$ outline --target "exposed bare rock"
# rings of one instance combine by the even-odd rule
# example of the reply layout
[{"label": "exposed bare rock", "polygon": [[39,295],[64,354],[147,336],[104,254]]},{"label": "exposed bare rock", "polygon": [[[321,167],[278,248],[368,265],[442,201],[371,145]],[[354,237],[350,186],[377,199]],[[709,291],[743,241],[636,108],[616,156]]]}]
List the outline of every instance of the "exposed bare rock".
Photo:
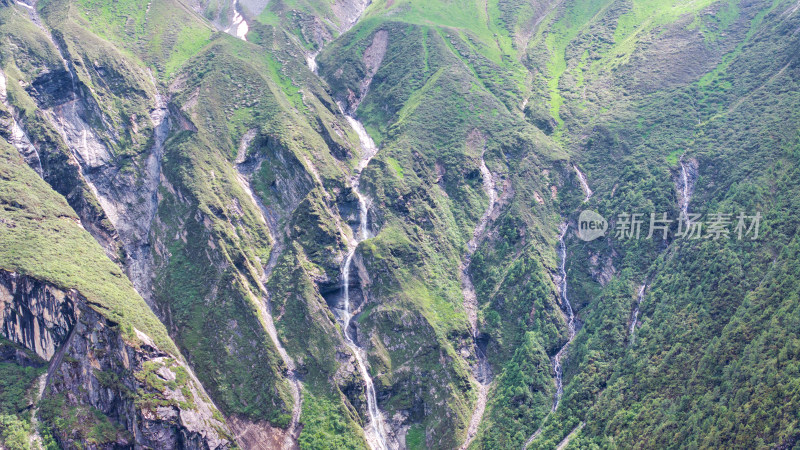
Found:
[{"label": "exposed bare rock", "polygon": [[386,30],[379,30],[374,34],[372,42],[364,51],[362,61],[365,67],[365,72],[364,77],[359,84],[359,92],[355,93],[351,91],[348,93],[347,104],[348,104],[347,111],[350,115],[355,111],[366,96],[373,78],[377,72],[381,64],[386,53],[389,35]]},{"label": "exposed bare rock", "polygon": [[[58,407],[75,411],[96,410],[107,420],[118,427],[112,446],[131,446],[149,448],[226,449],[232,444],[226,425],[217,418],[219,414],[185,364],[173,356],[159,349],[147,335],[138,330],[122,330],[119,325],[98,312],[82,295],[74,290],[63,290],[24,275],[0,270],[0,315],[3,321],[2,333],[4,337],[29,349],[49,362],[44,398],[52,400]],[[64,448],[82,448],[89,444],[80,433],[56,427],[51,428],[58,443]]]},{"label": "exposed bare rock", "polygon": [[67,292],[47,286],[29,278],[10,272],[0,271],[0,320],[2,320],[2,333],[5,338],[29,349],[45,360],[50,360],[58,348],[67,338],[76,321],[75,304],[79,301],[75,292]]},{"label": "exposed bare rock", "polygon": [[7,80],[2,70],[0,70],[0,137],[5,139],[16,148],[23,157],[28,165],[36,170],[39,175],[43,177],[43,171],[41,159],[37,149],[32,143],[24,130],[17,121],[13,107],[8,103],[7,92]]},{"label": "exposed bare rock", "polygon": [[340,32],[344,32],[348,30],[356,23],[363,13],[366,8],[371,2],[371,0],[335,0],[331,6],[334,14],[341,24],[340,28]]},{"label": "exposed bare rock", "polygon": [[[254,422],[244,419],[236,417],[230,417],[228,422],[234,434],[235,439],[239,446],[246,449],[259,450],[268,450],[281,449],[290,450],[299,448],[296,442],[292,440],[289,431],[283,429],[270,426],[270,424],[264,421],[260,422]],[[286,445],[287,442],[292,442],[292,445]]]},{"label": "exposed bare rock", "polygon": [[616,269],[614,265],[614,258],[617,257],[616,252],[612,252],[612,254],[603,258],[602,255],[596,254],[592,254],[589,259],[590,267],[592,278],[598,282],[601,286],[605,286],[613,277],[616,273]]}]

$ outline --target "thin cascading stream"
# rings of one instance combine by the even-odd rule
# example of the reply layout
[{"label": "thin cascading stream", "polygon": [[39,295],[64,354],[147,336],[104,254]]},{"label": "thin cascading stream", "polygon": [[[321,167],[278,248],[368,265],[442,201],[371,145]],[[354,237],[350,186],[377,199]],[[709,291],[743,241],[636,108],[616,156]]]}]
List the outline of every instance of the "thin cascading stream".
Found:
[{"label": "thin cascading stream", "polygon": [[[681,216],[686,220],[686,226],[690,225],[688,212],[693,189],[693,181],[690,177],[690,172],[684,159],[685,154],[679,158],[679,164],[681,168],[680,180],[677,186],[679,198],[679,207],[681,211]],[[639,290],[634,309],[631,316],[629,330],[629,346],[633,345],[635,341],[635,334],[636,326],[640,312],[640,307],[647,288],[647,279]]]},{"label": "thin cascading stream", "polygon": [[[556,386],[556,392],[552,409],[552,413],[556,411],[560,403],[561,398],[563,394],[563,360],[569,347],[576,335],[576,320],[574,312],[568,297],[568,286],[566,268],[567,254],[565,240],[569,227],[569,223],[565,223],[559,236],[559,255],[560,263],[559,267],[560,281],[559,286],[560,294],[567,318],[568,334],[568,340],[554,357],[554,367]],[[593,194],[593,192],[589,186],[586,176],[580,171],[576,165],[572,166],[577,175],[585,196],[583,203],[587,203]]]},{"label": "thin cascading stream", "polygon": [[585,197],[583,201],[584,203],[588,202],[591,197],[593,193],[588,184],[586,176],[579,170],[577,166],[573,164],[573,168],[577,176],[583,192],[584,192]]},{"label": "thin cascading stream", "polygon": [[[349,280],[353,261],[358,245],[370,237],[368,222],[369,206],[368,198],[360,192],[360,178],[364,169],[379,150],[361,122],[345,112],[343,105],[337,101],[337,106],[359,138],[361,145],[361,153],[351,181],[352,190],[358,201],[359,219],[359,227],[355,234],[343,266],[341,279],[342,307],[337,309],[338,315],[342,328],[344,340],[355,356],[359,372],[364,380],[367,400],[367,410],[370,421],[369,428],[365,430],[368,443],[373,450],[388,450],[387,435],[383,416],[377,405],[377,398],[373,380],[368,371],[364,351],[351,336],[349,331],[353,315],[351,309]],[[309,70],[316,74],[317,70],[316,57],[319,51],[306,55],[306,60]]]},{"label": "thin cascading stream", "polygon": [[566,263],[567,256],[565,240],[569,227],[568,222],[562,225],[558,241],[559,270],[559,294],[562,301],[562,307],[566,315],[568,331],[568,339],[558,352],[553,359],[553,366],[555,377],[556,391],[553,401],[553,405],[551,409],[542,421],[542,425],[534,432],[524,444],[523,449],[527,449],[542,433],[544,429],[544,425],[559,406],[563,392],[563,360],[569,347],[576,335],[576,320],[572,306],[568,299]]},{"label": "thin cascading stream", "polygon": [[[681,173],[679,183],[677,187],[679,198],[679,206],[681,211],[681,215],[686,221],[687,227],[690,223],[688,212],[693,188],[693,181],[690,177],[690,172],[687,168],[687,164],[684,160],[685,153],[679,159],[679,164],[681,168]],[[645,283],[640,287],[634,309],[631,316],[631,322],[629,328],[629,346],[633,345],[635,341],[635,332],[641,305],[643,299],[647,288],[647,280]]]},{"label": "thin cascading stream", "polygon": [[361,173],[377,152],[377,148],[361,123],[351,116],[345,115],[348,121],[361,140],[362,153],[355,171],[356,175],[351,180],[352,190],[358,201],[359,226],[342,268],[342,306],[339,316],[341,322],[345,342],[354,354],[359,371],[365,383],[367,402],[367,410],[370,421],[369,429],[365,429],[368,442],[374,450],[388,450],[387,437],[383,416],[377,405],[377,398],[373,380],[367,369],[366,355],[363,349],[358,345],[349,332],[353,314],[351,309],[350,288],[350,274],[355,253],[359,244],[370,237],[368,222],[369,205],[368,200],[359,189]]},{"label": "thin cascading stream", "polygon": [[563,359],[567,351],[569,346],[574,339],[576,334],[575,317],[573,309],[568,299],[567,284],[566,261],[567,257],[566,252],[565,237],[568,230],[568,225],[565,225],[559,239],[559,248],[560,264],[559,268],[560,278],[559,288],[564,310],[567,316],[568,336],[568,340],[554,357],[554,367],[556,386],[557,390],[554,399],[552,411],[556,411],[559,405],[563,392]]},{"label": "thin cascading stream", "polygon": [[636,302],[635,307],[631,316],[631,322],[629,330],[630,339],[629,340],[629,346],[634,344],[635,338],[635,331],[639,313],[641,303],[644,297],[647,286],[645,283],[640,288],[638,293]]},{"label": "thin cascading stream", "polygon": [[681,169],[680,185],[678,188],[680,196],[679,203],[682,216],[686,218],[687,224],[689,223],[688,214],[691,198],[693,191],[693,182],[690,171],[687,167],[687,163],[683,160],[685,155],[681,155],[679,162]]},{"label": "thin cascading stream", "polygon": [[[681,215],[686,221],[686,226],[690,225],[688,212],[693,188],[693,181],[690,177],[690,173],[684,160],[685,153],[679,159],[679,164],[681,168],[680,182],[677,187],[679,196],[679,206],[681,211]],[[631,317],[631,322],[629,328],[629,346],[633,345],[635,341],[635,332],[641,305],[643,299],[647,288],[647,280],[640,288],[634,308]]]},{"label": "thin cascading stream", "polygon": [[688,176],[687,171],[685,165],[681,159],[680,163],[682,171],[683,190],[684,204],[682,209],[684,213],[688,213],[688,189],[689,191],[688,184]]},{"label": "thin cascading stream", "polygon": [[350,290],[348,281],[355,251],[355,247],[347,256],[342,274],[343,306],[340,319],[343,323],[343,330],[345,342],[349,346],[355,357],[359,371],[364,380],[367,400],[367,411],[370,419],[369,430],[365,430],[369,443],[373,449],[385,450],[389,448],[386,442],[386,433],[382,414],[378,408],[374,383],[367,369],[363,350],[353,339],[348,331],[352,320],[352,314],[350,308]]},{"label": "thin cascading stream", "polygon": [[[523,449],[527,449],[542,433],[544,429],[544,425],[559,406],[563,392],[563,361],[569,346],[576,336],[576,319],[574,311],[568,298],[566,265],[567,255],[565,240],[569,227],[569,222],[562,224],[560,234],[558,239],[559,245],[558,249],[559,261],[559,287],[560,295],[567,318],[568,332],[568,340],[555,356],[553,362],[555,376],[556,390],[554,397],[553,405],[550,412],[544,418],[541,425],[528,439],[524,444]],[[588,202],[594,193],[589,186],[586,176],[573,163],[572,167],[577,175],[585,196],[583,203]]]}]

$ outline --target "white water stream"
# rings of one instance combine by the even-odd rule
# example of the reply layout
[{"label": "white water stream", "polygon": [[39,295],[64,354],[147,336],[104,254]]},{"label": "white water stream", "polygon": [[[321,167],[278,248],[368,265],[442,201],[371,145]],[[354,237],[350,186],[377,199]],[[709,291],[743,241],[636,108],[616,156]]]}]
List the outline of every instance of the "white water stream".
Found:
[{"label": "white water stream", "polygon": [[[554,369],[557,389],[552,410],[554,412],[558,408],[563,392],[563,369],[562,365],[563,359],[570,344],[574,339],[576,334],[575,317],[574,312],[568,298],[568,288],[566,268],[566,260],[567,258],[565,240],[569,225],[565,224],[559,238],[559,247],[560,265],[559,270],[561,279],[560,282],[560,290],[563,304],[562,307],[566,309],[569,339],[559,351],[554,358]],[[588,184],[585,175],[573,164],[574,171],[576,172],[585,195],[584,203],[590,199],[593,193]]]},{"label": "white water stream", "polygon": [[628,346],[633,345],[635,338],[635,330],[640,310],[640,306],[642,301],[644,297],[647,286],[645,283],[640,288],[638,293],[636,302],[635,307],[631,316],[631,322],[629,330],[630,339]]},{"label": "white water stream", "polygon": [[238,9],[238,0],[234,0],[232,6],[234,14],[231,26],[224,31],[242,40],[247,41],[246,36],[249,31],[249,26],[240,13]]},{"label": "white water stream", "polygon": [[[563,394],[563,361],[569,346],[574,339],[576,334],[576,321],[573,309],[568,298],[568,288],[566,268],[567,255],[566,251],[565,238],[569,228],[569,224],[565,223],[559,236],[559,257],[560,261],[559,270],[560,277],[559,288],[562,301],[562,306],[565,310],[567,320],[568,332],[568,340],[555,356],[553,360],[556,386],[557,388],[552,409],[552,413],[556,411],[560,403],[561,398]],[[593,193],[588,184],[585,176],[574,164],[573,167],[578,177],[583,191],[586,196],[583,202],[588,202]]]},{"label": "white water stream", "polygon": [[308,66],[311,71],[312,72],[316,74],[317,72],[318,66],[316,62],[316,58],[321,50],[317,50],[317,51],[310,54],[306,54],[306,61]]},{"label": "white water stream", "polygon": [[[563,361],[569,347],[576,335],[576,320],[574,312],[568,298],[566,263],[567,256],[565,240],[569,227],[569,223],[564,223],[561,228],[561,232],[559,236],[559,289],[562,302],[562,308],[564,308],[566,315],[568,330],[568,340],[555,356],[553,359],[553,364],[555,376],[556,390],[553,403],[551,410],[542,422],[542,426],[525,442],[523,449],[528,448],[538,436],[542,433],[544,424],[546,423],[552,413],[556,411],[560,403],[563,392]],[[585,195],[583,202],[587,203],[593,194],[589,186],[585,175],[573,164],[573,169],[577,175],[583,191]]]},{"label": "white water stream", "polygon": [[559,256],[559,293],[562,300],[562,307],[566,315],[568,330],[568,340],[557,353],[553,359],[553,364],[555,376],[556,392],[551,410],[544,419],[541,426],[525,443],[523,449],[527,449],[542,432],[544,425],[552,414],[558,409],[563,392],[563,368],[562,363],[569,346],[576,336],[576,321],[574,312],[568,298],[567,284],[566,261],[567,255],[566,251],[565,238],[569,228],[569,223],[564,223],[561,228],[561,233],[559,236],[559,248],[558,252]]},{"label": "white water stream", "polygon": [[[368,223],[368,216],[370,201],[359,189],[361,173],[379,150],[361,122],[346,113],[342,105],[337,102],[339,109],[358,136],[361,144],[361,152],[358,164],[355,169],[355,174],[351,179],[352,190],[358,200],[359,210],[359,226],[344,262],[341,278],[342,306],[337,312],[342,327],[344,340],[355,356],[358,369],[365,383],[367,402],[367,411],[370,422],[364,429],[368,443],[373,450],[388,450],[387,435],[384,418],[378,407],[374,382],[368,371],[366,361],[366,354],[352,338],[349,332],[351,322],[353,317],[350,302],[350,288],[349,283],[353,260],[358,244],[369,238],[370,234]],[[319,51],[306,55],[306,61],[309,68],[313,73],[317,73],[317,65],[315,59]]]},{"label": "white water stream", "polygon": [[[563,362],[570,344],[572,343],[576,335],[576,319],[574,311],[568,298],[568,288],[566,268],[567,255],[565,242],[565,238],[570,225],[566,223],[562,225],[559,237],[559,290],[566,316],[568,329],[568,339],[553,359],[553,364],[555,376],[556,392],[551,410],[542,422],[542,426],[525,442],[523,449],[527,449],[542,432],[544,425],[552,414],[557,410],[563,395]],[[572,167],[577,176],[585,196],[583,203],[587,203],[594,193],[589,186],[585,175],[573,163]],[[567,446],[571,437],[583,427],[583,422],[558,445],[559,450]]]},{"label": "white water stream", "polygon": [[366,355],[362,348],[353,340],[349,331],[353,315],[351,309],[349,280],[354,256],[358,245],[370,237],[368,222],[369,200],[359,190],[360,178],[362,171],[376,154],[378,149],[362,124],[353,117],[346,114],[346,118],[360,139],[362,151],[354,175],[351,179],[352,190],[358,200],[359,208],[359,228],[350,247],[342,271],[341,284],[343,305],[339,314],[345,342],[354,354],[360,374],[364,380],[366,388],[367,410],[370,422],[365,429],[367,440],[373,450],[388,450],[387,435],[383,416],[377,405],[376,393],[373,380],[367,368]]},{"label": "white water stream", "polygon": [[576,165],[573,164],[573,168],[577,175],[583,191],[585,195],[583,202],[587,202],[592,197],[593,193],[589,186],[586,178],[584,174],[578,169]]},{"label": "white water stream", "polygon": [[682,186],[679,190],[681,195],[680,194],[679,204],[682,214],[686,217],[688,223],[688,211],[693,189],[693,183],[689,175],[686,164],[683,159],[683,154],[679,160],[681,168],[681,182]]},{"label": "white water stream", "polygon": [[559,248],[560,264],[559,268],[560,278],[560,292],[564,308],[567,316],[568,336],[568,340],[554,357],[554,367],[556,386],[557,388],[552,409],[552,411],[556,411],[559,405],[563,392],[563,369],[562,365],[563,359],[570,344],[574,339],[576,334],[575,317],[574,312],[568,298],[567,285],[566,260],[566,246],[564,241],[569,225],[565,225],[559,239]]}]

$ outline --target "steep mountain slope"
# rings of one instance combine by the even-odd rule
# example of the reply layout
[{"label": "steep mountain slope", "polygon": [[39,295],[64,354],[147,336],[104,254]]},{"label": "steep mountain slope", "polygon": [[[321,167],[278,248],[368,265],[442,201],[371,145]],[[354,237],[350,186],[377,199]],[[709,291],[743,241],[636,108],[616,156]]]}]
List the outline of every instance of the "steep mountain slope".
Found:
[{"label": "steep mountain slope", "polygon": [[[157,447],[334,448],[792,447],[798,440],[796,219],[799,7],[792,1],[594,1],[241,0],[44,0],[26,3],[0,0],[0,126],[6,231],[0,256],[6,323],[21,315],[49,331],[36,339],[16,325],[3,328],[1,428],[4,445],[24,448],[29,431],[68,448],[134,444]],[[674,221],[667,239],[624,239],[614,235],[623,213],[641,213],[646,228],[650,213],[728,214],[761,214],[760,238],[681,239]],[[576,238],[578,212],[588,207],[609,219],[610,233],[590,243]],[[68,412],[86,423],[57,419]]]},{"label": "steep mountain slope", "polygon": [[[463,41],[459,30],[436,26],[420,26],[397,21],[390,10],[384,22],[378,5],[372,6],[373,13],[346,36],[325,49],[318,59],[320,73],[329,83],[346,110],[355,110],[382,147],[366,174],[370,196],[383,213],[379,233],[365,250],[377,307],[369,310],[360,322],[377,334],[379,342],[390,342],[395,349],[375,349],[375,358],[384,368],[381,380],[388,397],[386,410],[408,414],[409,440],[432,447],[448,447],[464,440],[479,390],[465,370],[472,365],[474,375],[484,352],[490,362],[502,362],[522,340],[528,321],[499,323],[485,320],[507,312],[521,319],[530,315],[531,307],[519,297],[505,305],[485,305],[487,297],[479,297],[477,334],[471,330],[458,275],[466,254],[477,251],[472,264],[483,264],[482,245],[489,240],[506,240],[505,251],[525,260],[537,251],[536,244],[555,237],[542,229],[555,218],[535,198],[549,191],[541,171],[552,168],[563,155],[539,131],[525,123],[514,105],[520,102],[513,91],[500,90],[499,81],[484,84],[471,65],[464,64],[462,52],[472,52],[468,39]],[[458,378],[439,382],[429,393],[449,400],[439,404],[424,392],[414,392],[412,386],[423,386],[425,377],[439,377],[437,364],[406,374],[406,367],[424,367],[425,354],[439,354],[448,351],[447,362]],[[408,322],[431,327],[438,337],[436,346],[422,354],[419,343],[398,338]],[[551,284],[541,277],[541,265],[534,281],[521,287],[526,291],[541,283],[542,318],[549,322],[557,310]],[[505,72],[493,61],[474,51],[478,70],[496,70],[501,78]],[[498,199],[481,226],[481,217],[487,209],[486,184],[497,187]],[[517,234],[498,238],[480,231],[491,229],[501,222],[500,233]],[[443,413],[418,413],[434,407],[444,408]],[[508,271],[523,271],[527,261]],[[500,329],[487,334],[488,327]],[[446,388],[441,394],[432,390]]]},{"label": "steep mountain slope", "polygon": [[[793,4],[767,3],[691,5],[704,8],[669,19],[674,7],[666,3],[650,10],[615,10],[615,4],[590,18],[567,47],[567,69],[557,85],[565,100],[559,111],[565,122],[555,133],[583,157],[597,195],[594,206],[613,223],[620,213],[667,213],[677,219],[682,203],[706,220],[717,214],[731,215],[731,235],[719,240],[689,240],[672,238],[632,242],[613,238],[573,246],[572,297],[584,304],[576,348],[569,358],[563,414],[555,414],[537,444],[541,449],[556,445],[584,420],[586,425],[569,441],[577,447],[624,442],[646,447],[684,445],[746,447],[750,445],[793,445],[797,431],[792,420],[777,419],[793,412],[791,378],[777,382],[786,408],[770,401],[768,394],[747,395],[748,376],[775,365],[768,350],[743,366],[740,360],[754,354],[741,345],[751,338],[731,334],[746,322],[754,334],[769,333],[777,349],[794,346],[793,332],[781,333],[782,325],[758,323],[750,302],[778,311],[783,301],[761,291],[763,276],[784,263],[781,249],[794,240],[794,221],[788,201],[796,185],[791,156],[799,130],[793,124],[797,109],[791,68],[796,67],[797,23]],[[762,214],[761,236],[756,242],[738,241],[734,232],[738,213]],[[760,422],[756,432],[750,419],[759,410],[772,410],[777,421]],[[643,14],[649,16],[634,33],[622,25]],[[631,310],[641,301],[640,325],[631,327]],[[735,370],[742,374],[736,382],[721,375]],[[777,317],[795,316],[785,308]],[[563,21],[573,6],[564,5]],[[682,176],[688,176],[688,198]],[[641,285],[645,294],[636,300]],[[529,53],[541,55],[541,47]]]},{"label": "steep mountain slope", "polygon": [[[14,441],[13,430],[33,431],[37,440],[42,441],[27,421],[38,413],[46,442],[56,442],[63,447],[72,447],[88,441],[97,445],[139,445],[155,447],[227,448],[235,445],[222,417],[187,366],[165,329],[138,295],[118,267],[105,256],[99,246],[80,225],[77,216],[64,200],[23,163],[17,151],[4,142],[0,146],[1,195],[3,230],[0,234],[2,302],[4,382],[12,381],[15,374],[24,373],[3,403],[4,439],[9,447],[25,446],[27,439]],[[42,368],[38,372],[24,368]]]}]

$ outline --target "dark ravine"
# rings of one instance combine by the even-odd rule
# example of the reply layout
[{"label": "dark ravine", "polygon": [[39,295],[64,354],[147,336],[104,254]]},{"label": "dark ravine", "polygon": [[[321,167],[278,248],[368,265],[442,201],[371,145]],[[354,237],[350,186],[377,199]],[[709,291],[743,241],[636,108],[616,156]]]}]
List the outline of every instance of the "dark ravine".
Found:
[{"label": "dark ravine", "polygon": [[[87,94],[89,90],[77,77],[72,56],[68,54],[62,35],[57,40],[39,16],[34,3],[28,10],[32,20],[42,30],[64,65],[64,70],[51,75],[69,78],[59,82],[65,89],[53,97],[47,93],[34,91],[32,97],[39,105],[50,125],[57,131],[69,150],[82,182],[86,184],[101,207],[105,217],[94,218],[83,216],[82,223],[105,249],[109,257],[116,259],[123,255],[120,262],[138,293],[153,307],[153,257],[150,247],[150,231],[156,216],[158,205],[158,190],[161,180],[161,161],[164,155],[164,144],[171,130],[169,99],[161,94],[151,73],[143,73],[142,79],[149,80],[153,94],[149,115],[153,127],[152,145],[146,153],[135,158],[132,170],[119,168],[107,140],[118,132],[110,129],[93,97]],[[190,368],[170,355],[161,353],[141,356],[144,362],[153,360],[163,365],[167,358],[180,366],[182,371],[188,374],[197,398],[202,398],[208,413],[219,414]],[[211,438],[210,446],[224,448],[232,443],[224,420],[219,416],[209,427],[225,430],[223,435]],[[202,448],[210,445],[187,435],[156,446]],[[102,137],[88,121],[99,114],[105,132]],[[149,413],[148,420],[154,417],[174,421],[177,416],[167,411]],[[108,233],[99,222],[106,217],[114,232]],[[192,398],[177,398],[164,401],[196,403]],[[197,412],[190,412],[187,420],[194,421]],[[64,384],[69,389],[73,380],[66,380]]]},{"label": "dark ravine", "polygon": [[[139,157],[133,164],[135,170],[122,170],[115,164],[110,144],[86,121],[99,115],[107,136],[116,136],[118,131],[108,129],[109,125],[93,98],[87,94],[88,90],[76,74],[72,55],[68,54],[63,39],[57,39],[44,23],[37,13],[37,5],[34,1],[28,9],[32,21],[37,24],[58,54],[64,67],[64,72],[50,74],[54,77],[68,76],[69,80],[54,82],[65,88],[53,96],[44,92],[34,93],[33,97],[54,129],[59,133],[72,154],[73,161],[80,169],[80,178],[88,185],[112,226],[115,234],[99,233],[103,226],[84,219],[84,226],[102,244],[111,258],[116,260],[118,247],[122,247],[125,257],[124,268],[139,293],[152,306],[152,257],[150,251],[150,232],[157,209],[157,191],[160,181],[164,144],[171,130],[171,125],[168,106],[169,98],[162,95],[151,73],[143,73],[143,78],[147,79],[154,94],[148,116],[153,126],[153,144],[148,153]],[[53,102],[45,102],[52,97]]]},{"label": "dark ravine", "polygon": [[[43,131],[43,124],[37,124],[34,130],[21,117],[17,121],[17,108],[6,98],[7,107],[14,122],[8,136],[9,140],[21,153],[29,165],[58,192],[64,196],[79,215],[84,228],[92,234],[112,259],[118,259],[121,250],[118,235],[101,205],[95,189],[88,181],[73,149],[68,148],[65,131],[58,127]],[[77,86],[75,76],[63,55],[62,46],[54,37],[39,15],[36,0],[15,3],[39,31],[59,59],[61,67],[50,68],[36,77],[31,84],[26,86],[26,92],[37,105],[44,105],[36,121],[50,122],[54,119],[53,110],[65,114],[68,107],[74,113]],[[4,73],[3,84],[9,81]],[[81,141],[85,133],[75,138]],[[20,98],[15,98],[15,103],[19,102]],[[73,134],[77,133],[73,127]]]},{"label": "dark ravine", "polygon": [[241,187],[255,205],[261,220],[268,230],[272,245],[269,257],[262,271],[262,278],[258,283],[263,298],[258,304],[265,327],[287,369],[287,377],[290,383],[293,402],[292,418],[280,448],[289,449],[296,448],[301,430],[300,418],[302,413],[302,385],[298,377],[295,361],[291,358],[280,340],[275,326],[270,299],[271,295],[266,285],[284,249],[284,244],[280,237],[281,236],[276,215],[270,211],[252,189],[251,182],[252,173],[264,161],[257,161],[249,165],[245,164],[248,149],[255,138],[257,130],[253,129],[246,132],[240,143],[236,160],[237,180]]}]

